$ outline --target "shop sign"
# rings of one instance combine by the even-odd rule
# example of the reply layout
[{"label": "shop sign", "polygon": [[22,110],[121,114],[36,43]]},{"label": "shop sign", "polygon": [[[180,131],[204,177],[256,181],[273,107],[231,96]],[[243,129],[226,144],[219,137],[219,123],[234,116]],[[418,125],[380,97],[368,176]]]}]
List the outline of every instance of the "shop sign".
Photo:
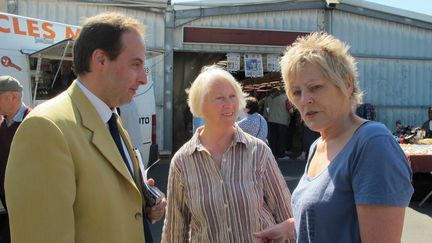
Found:
[{"label": "shop sign", "polygon": [[267,54],[267,71],[270,72],[280,72],[280,63],[279,65],[280,56],[275,54]]},{"label": "shop sign", "polygon": [[238,72],[240,69],[240,53],[227,53],[227,71],[232,72]]},{"label": "shop sign", "polygon": [[261,54],[245,54],[244,57],[245,77],[263,77],[263,71],[262,58]]}]

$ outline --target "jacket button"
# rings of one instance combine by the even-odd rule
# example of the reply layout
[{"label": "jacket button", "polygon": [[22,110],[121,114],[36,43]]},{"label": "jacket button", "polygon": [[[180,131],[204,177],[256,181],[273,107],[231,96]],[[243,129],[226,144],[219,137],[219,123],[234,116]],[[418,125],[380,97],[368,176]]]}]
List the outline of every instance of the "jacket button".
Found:
[{"label": "jacket button", "polygon": [[139,212],[137,212],[134,216],[136,220],[141,220],[142,218],[142,214]]}]

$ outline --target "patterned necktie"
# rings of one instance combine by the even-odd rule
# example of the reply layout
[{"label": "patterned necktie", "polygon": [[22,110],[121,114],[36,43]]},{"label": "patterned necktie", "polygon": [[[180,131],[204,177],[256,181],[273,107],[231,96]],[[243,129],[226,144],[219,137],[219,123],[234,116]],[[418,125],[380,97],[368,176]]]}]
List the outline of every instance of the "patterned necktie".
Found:
[{"label": "patterned necktie", "polygon": [[117,115],[114,113],[112,113],[112,115],[108,122],[110,132],[113,139],[120,153],[123,160],[131,175],[132,175],[132,171],[129,164],[122,144],[120,135],[117,124]]}]

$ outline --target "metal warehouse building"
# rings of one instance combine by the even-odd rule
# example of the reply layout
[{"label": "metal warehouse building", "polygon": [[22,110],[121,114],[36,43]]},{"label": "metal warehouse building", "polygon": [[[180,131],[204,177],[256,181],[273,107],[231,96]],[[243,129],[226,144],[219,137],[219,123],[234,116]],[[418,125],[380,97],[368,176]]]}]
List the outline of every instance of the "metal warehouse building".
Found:
[{"label": "metal warehouse building", "polygon": [[[298,35],[305,32],[326,31],[336,36],[351,46],[351,52],[358,62],[360,87],[365,91],[364,102],[374,104],[377,113],[376,120],[383,122],[389,129],[393,129],[396,120],[401,120],[403,124],[419,126],[427,119],[427,107],[432,104],[432,44],[432,17],[420,14],[357,0],[325,1],[272,1],[268,3],[252,3],[234,6],[230,3],[223,6],[213,7],[211,3],[206,6],[199,6],[185,10],[176,10],[167,12],[167,23],[166,52],[174,52],[172,62],[167,58],[166,65],[174,67],[173,78],[168,73],[165,82],[173,85],[174,115],[173,130],[177,133],[183,130],[180,122],[185,103],[184,89],[189,85],[202,65],[210,63],[215,59],[226,60],[226,53],[261,54],[264,63],[268,54],[282,55],[285,48]],[[262,79],[270,81],[280,77],[267,72]],[[181,135],[178,139],[174,136],[175,147],[183,143]]]},{"label": "metal warehouse building", "polygon": [[[122,11],[141,20],[148,26],[147,37],[147,48],[153,52],[149,59],[156,97],[158,128],[158,142],[161,150],[170,151],[176,150],[190,135],[190,117],[187,113],[186,97],[185,90],[194,79],[202,66],[214,63],[227,64],[227,55],[235,54],[243,63],[245,58],[258,55],[263,64],[269,64],[270,57],[281,56],[287,45],[291,44],[297,36],[316,31],[326,31],[336,36],[351,46],[351,52],[358,62],[360,87],[365,91],[364,102],[375,106],[377,113],[376,120],[384,123],[389,129],[393,129],[396,120],[400,120],[405,124],[420,126],[427,117],[427,109],[432,103],[432,16],[424,15],[358,0],[318,0],[272,1],[214,1],[210,0],[204,3],[172,4],[168,1],[141,1],[137,0],[117,1],[14,0],[8,2],[4,8],[11,13],[73,24],[78,24],[81,17],[90,16],[103,11]],[[263,74],[256,77],[247,77],[242,63],[235,75],[245,85],[249,85],[275,82],[280,80],[280,73],[275,70],[269,70],[267,65],[263,65]]]}]

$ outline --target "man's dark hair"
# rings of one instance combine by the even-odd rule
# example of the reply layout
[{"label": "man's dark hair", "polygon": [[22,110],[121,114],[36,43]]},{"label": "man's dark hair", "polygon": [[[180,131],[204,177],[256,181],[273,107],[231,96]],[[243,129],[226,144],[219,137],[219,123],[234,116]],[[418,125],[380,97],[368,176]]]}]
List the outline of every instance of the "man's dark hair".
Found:
[{"label": "man's dark hair", "polygon": [[248,114],[253,114],[258,111],[259,107],[258,100],[254,97],[250,96],[246,98],[246,108],[248,108],[249,109]]},{"label": "man's dark hair", "polygon": [[140,34],[144,34],[144,26],[135,19],[119,13],[104,13],[99,15],[86,19],[79,35],[74,44],[73,51],[73,56],[75,71],[76,75],[83,75],[91,71],[90,68],[90,62],[93,52],[97,49],[103,50],[111,60],[115,60],[121,52],[122,48],[122,39],[121,41],[122,34],[128,31],[135,31]]}]

